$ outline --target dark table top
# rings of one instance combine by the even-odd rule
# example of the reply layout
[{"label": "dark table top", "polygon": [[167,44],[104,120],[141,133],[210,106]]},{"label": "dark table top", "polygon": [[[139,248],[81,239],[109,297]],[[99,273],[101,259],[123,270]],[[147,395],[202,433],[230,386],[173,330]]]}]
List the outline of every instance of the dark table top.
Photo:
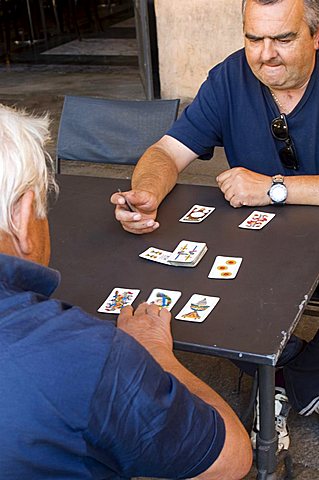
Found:
[{"label": "dark table top", "polygon": [[[219,303],[203,323],[186,322],[172,319],[172,328],[175,348],[221,356],[251,360],[259,364],[274,365],[286,342],[299,320],[306,302],[319,281],[319,208],[310,206],[271,206],[259,208],[246,207],[238,209],[231,208],[217,188],[200,186],[177,185],[160,207],[158,217],[161,227],[151,234],[135,235],[125,232],[114,218],[114,208],[109,201],[110,195],[119,188],[123,191],[129,189],[129,181],[116,179],[61,175],[58,179],[61,195],[50,211],[52,249],[51,266],[61,271],[62,281],[54,296],[78,306],[100,318],[115,321],[116,315],[97,313],[97,310],[114,287],[135,288],[142,290],[132,306],[147,299],[153,287],[181,291],[182,295],[172,311],[174,318],[193,293],[220,297]],[[170,251],[183,239],[207,243],[208,251],[196,268],[167,266],[142,259],[137,255],[151,246]],[[244,257],[236,278],[231,280],[208,279],[208,275],[216,255]],[[237,227],[254,209],[276,213],[275,218],[260,231],[243,230]],[[188,224],[177,221],[195,204],[213,206],[217,209],[200,224]]]}]

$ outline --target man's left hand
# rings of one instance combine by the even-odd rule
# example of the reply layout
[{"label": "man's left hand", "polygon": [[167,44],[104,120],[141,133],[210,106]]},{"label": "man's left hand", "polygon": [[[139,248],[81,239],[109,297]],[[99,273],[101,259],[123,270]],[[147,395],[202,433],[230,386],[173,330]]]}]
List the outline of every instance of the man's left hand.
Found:
[{"label": "man's left hand", "polygon": [[130,335],[147,349],[150,354],[160,363],[162,358],[173,356],[173,343],[170,326],[171,318],[171,314],[166,308],[160,309],[157,305],[153,304],[141,303],[134,312],[132,306],[127,306],[122,309],[117,321],[117,326]]},{"label": "man's left hand", "polygon": [[236,208],[243,206],[260,206],[269,205],[271,202],[270,198],[267,193],[272,183],[271,178],[268,176],[256,173],[242,167],[235,167],[221,173],[216,179],[219,187],[223,193],[226,200],[229,201],[230,205]]}]

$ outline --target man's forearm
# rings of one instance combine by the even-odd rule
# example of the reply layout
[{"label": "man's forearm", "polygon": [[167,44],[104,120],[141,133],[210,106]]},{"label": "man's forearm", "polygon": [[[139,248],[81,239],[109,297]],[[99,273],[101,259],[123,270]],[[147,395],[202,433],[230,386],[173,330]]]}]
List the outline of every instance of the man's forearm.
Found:
[{"label": "man's forearm", "polygon": [[134,170],[132,178],[132,190],[144,190],[153,193],[156,197],[159,205],[176,184],[178,176],[178,171],[174,161],[165,150],[158,146],[154,145],[149,148],[142,156]]},{"label": "man's forearm", "polygon": [[299,176],[286,176],[285,181],[288,191],[287,204],[314,205],[319,205],[319,175],[309,175]]}]

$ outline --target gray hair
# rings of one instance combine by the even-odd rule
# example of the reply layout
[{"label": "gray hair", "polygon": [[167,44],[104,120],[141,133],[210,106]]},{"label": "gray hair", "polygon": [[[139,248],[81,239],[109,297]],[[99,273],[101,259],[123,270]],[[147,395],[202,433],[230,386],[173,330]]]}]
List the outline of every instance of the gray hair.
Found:
[{"label": "gray hair", "polygon": [[[304,17],[307,24],[310,30],[312,36],[315,34],[319,27],[319,0],[303,0],[304,4]],[[284,0],[252,0],[256,3],[262,5],[275,4]],[[242,14],[244,18],[246,8],[247,0],[242,0]]]},{"label": "gray hair", "polygon": [[35,197],[35,212],[38,218],[45,218],[47,213],[47,197],[50,190],[57,194],[58,189],[54,176],[54,168],[52,159],[45,150],[45,144],[50,140],[48,115],[38,116],[28,114],[23,110],[14,109],[0,104],[0,230],[10,234],[16,230],[13,220],[13,210],[17,202],[26,191],[33,190]]}]

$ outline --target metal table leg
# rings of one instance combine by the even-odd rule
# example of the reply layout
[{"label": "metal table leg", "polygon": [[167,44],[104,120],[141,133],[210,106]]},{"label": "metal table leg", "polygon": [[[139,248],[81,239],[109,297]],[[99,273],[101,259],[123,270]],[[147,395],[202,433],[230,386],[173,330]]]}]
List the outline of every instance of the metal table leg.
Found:
[{"label": "metal table leg", "polygon": [[276,456],[278,440],[275,428],[275,407],[274,403],[275,385],[275,367],[270,366],[260,365],[259,368],[259,394],[260,416],[260,429],[257,435],[256,457],[258,474],[257,477],[258,480],[276,480],[276,471],[277,461]]}]

